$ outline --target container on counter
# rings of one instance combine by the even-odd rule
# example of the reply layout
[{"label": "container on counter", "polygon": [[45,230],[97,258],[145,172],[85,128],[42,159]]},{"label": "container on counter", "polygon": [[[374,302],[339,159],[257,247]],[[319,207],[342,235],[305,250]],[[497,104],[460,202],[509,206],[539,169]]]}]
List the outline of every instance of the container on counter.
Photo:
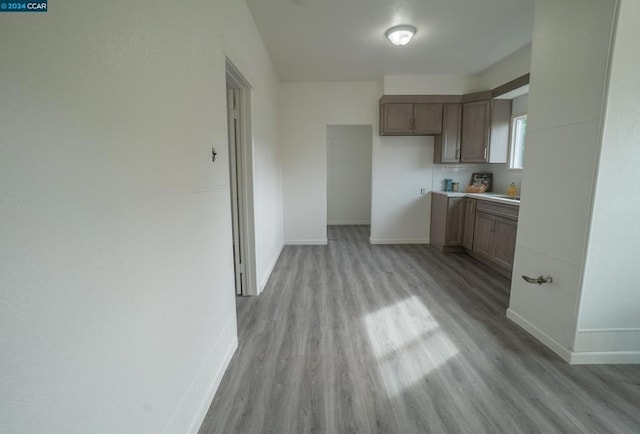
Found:
[{"label": "container on counter", "polygon": [[444,179],[444,191],[450,192],[453,191],[453,180],[448,178],[446,179]]}]

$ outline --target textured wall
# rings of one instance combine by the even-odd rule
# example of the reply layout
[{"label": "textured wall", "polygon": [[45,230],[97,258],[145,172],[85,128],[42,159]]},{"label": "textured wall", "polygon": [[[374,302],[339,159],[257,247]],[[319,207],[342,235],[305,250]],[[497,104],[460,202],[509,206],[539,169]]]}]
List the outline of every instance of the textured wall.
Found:
[{"label": "textured wall", "polygon": [[[187,6],[169,1],[93,2],[72,1],[51,3],[49,12],[41,14],[1,14],[0,25],[0,219],[0,431],[14,433],[184,433],[196,428],[235,345],[236,334],[227,149],[225,89],[225,53],[229,54],[254,85],[255,167],[260,199],[276,209],[258,227],[260,270],[264,270],[281,241],[277,114],[277,83],[267,53],[244,3],[232,1],[195,2]],[[212,165],[210,157],[212,145],[219,151],[218,161]]]}]

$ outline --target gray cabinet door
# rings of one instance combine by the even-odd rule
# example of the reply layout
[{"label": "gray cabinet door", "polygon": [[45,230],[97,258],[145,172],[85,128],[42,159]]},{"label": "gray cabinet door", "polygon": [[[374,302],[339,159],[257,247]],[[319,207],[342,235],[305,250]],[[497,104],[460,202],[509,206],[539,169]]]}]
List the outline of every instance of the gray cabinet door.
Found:
[{"label": "gray cabinet door", "polygon": [[430,243],[442,250],[445,245],[447,227],[448,197],[440,194],[431,194],[431,210],[430,233]]},{"label": "gray cabinet door", "polygon": [[463,240],[464,224],[464,198],[448,198],[448,203],[447,222],[445,242],[445,246],[460,246]]},{"label": "gray cabinet door", "polygon": [[491,101],[478,101],[480,102],[465,103],[463,106],[462,125],[461,148],[461,156],[460,161],[467,163],[484,163],[488,161],[488,150],[491,116]]},{"label": "gray cabinet door", "polygon": [[516,221],[499,217],[494,217],[493,231],[493,241],[491,254],[492,258],[497,264],[510,270],[512,269],[516,243],[517,227],[517,223]]},{"label": "gray cabinet door", "polygon": [[460,146],[461,134],[462,112],[462,104],[443,104],[442,134],[435,136],[434,141],[434,164],[447,163],[458,163],[460,160]]},{"label": "gray cabinet door", "polygon": [[476,199],[469,198],[465,198],[465,213],[464,224],[463,245],[466,249],[471,250],[473,249],[474,232],[475,224]]},{"label": "gray cabinet door", "polygon": [[397,103],[389,103],[383,105],[382,127],[381,129],[383,134],[396,135],[409,135],[413,134],[412,125],[413,127],[413,104]]},{"label": "gray cabinet door", "polygon": [[481,212],[477,212],[475,218],[475,225],[473,247],[473,252],[491,259],[492,253],[493,223],[494,217],[488,214]]},{"label": "gray cabinet door", "polygon": [[417,104],[413,104],[413,135],[436,135],[442,133],[443,113],[443,104],[427,103],[421,103]]}]

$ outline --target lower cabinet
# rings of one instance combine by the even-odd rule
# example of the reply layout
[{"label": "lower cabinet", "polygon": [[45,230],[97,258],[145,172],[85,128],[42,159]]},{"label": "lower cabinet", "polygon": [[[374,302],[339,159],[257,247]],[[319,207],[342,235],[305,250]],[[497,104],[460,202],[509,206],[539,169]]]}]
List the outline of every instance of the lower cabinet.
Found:
[{"label": "lower cabinet", "polygon": [[498,265],[512,271],[516,244],[517,228],[517,221],[505,219],[497,216],[494,221],[494,237],[491,252],[491,257]]},{"label": "lower cabinet", "polygon": [[489,263],[504,274],[510,276],[512,269],[516,243],[518,207],[491,203],[483,203],[479,201],[475,218],[474,235],[472,251],[477,258]]},{"label": "lower cabinet", "polygon": [[430,243],[443,251],[462,251],[465,217],[465,197],[449,197],[439,194],[433,194],[432,199],[430,237]]},{"label": "lower cabinet", "polygon": [[476,199],[470,198],[465,198],[465,212],[464,223],[463,246],[465,249],[472,250],[473,246],[474,238],[475,216],[476,210]]},{"label": "lower cabinet", "polygon": [[483,212],[478,212],[475,217],[474,236],[474,243],[472,249],[475,253],[481,254],[487,257],[491,257],[491,247],[493,240],[493,223],[494,221],[492,216]]},{"label": "lower cabinet", "polygon": [[445,252],[458,252],[465,251],[484,263],[492,267],[505,276],[510,277],[512,269],[515,250],[519,207],[485,200],[466,197],[451,197],[441,194],[432,194],[432,201],[430,236],[431,244]]}]

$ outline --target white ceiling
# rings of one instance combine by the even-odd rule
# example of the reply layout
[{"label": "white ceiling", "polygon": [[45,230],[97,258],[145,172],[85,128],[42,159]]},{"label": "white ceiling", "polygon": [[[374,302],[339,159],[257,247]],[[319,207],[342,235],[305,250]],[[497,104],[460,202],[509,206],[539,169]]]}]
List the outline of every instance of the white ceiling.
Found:
[{"label": "white ceiling", "polygon": [[[282,81],[323,81],[376,80],[386,75],[425,74],[467,74],[479,72],[530,42],[532,38],[534,0],[246,0]],[[393,46],[383,35],[390,26],[409,23],[419,29],[411,43],[404,47]]]}]

